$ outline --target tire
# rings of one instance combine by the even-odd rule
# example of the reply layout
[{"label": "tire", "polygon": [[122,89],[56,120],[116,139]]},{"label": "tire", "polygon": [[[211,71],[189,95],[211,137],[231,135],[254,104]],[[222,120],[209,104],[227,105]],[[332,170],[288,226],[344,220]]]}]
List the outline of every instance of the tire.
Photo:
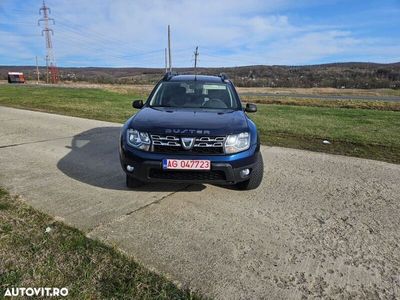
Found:
[{"label": "tire", "polygon": [[141,181],[131,176],[127,175],[126,176],[126,185],[127,187],[133,189],[131,188],[136,188],[142,186],[144,183]]},{"label": "tire", "polygon": [[263,168],[264,166],[262,156],[260,152],[259,152],[257,156],[257,161],[253,169],[252,170],[251,177],[247,180],[236,184],[236,188],[240,190],[252,190],[257,188],[261,184],[263,176]]}]

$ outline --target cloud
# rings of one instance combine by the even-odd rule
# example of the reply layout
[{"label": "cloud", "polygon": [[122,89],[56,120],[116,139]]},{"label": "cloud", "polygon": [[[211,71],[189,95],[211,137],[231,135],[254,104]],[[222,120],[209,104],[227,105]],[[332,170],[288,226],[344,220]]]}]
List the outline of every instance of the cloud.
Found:
[{"label": "cloud", "polygon": [[[374,58],[378,61],[400,60],[398,49],[399,36],[389,38],[367,36],[358,34],[351,25],[337,24],[333,21],[320,24],[311,18],[293,13],[308,8],[312,10],[319,2],[314,0],[293,2],[288,0],[266,1],[229,1],[225,0],[215,1],[208,0],[198,1],[181,0],[173,1],[138,0],[134,1],[120,0],[91,1],[87,0],[47,0],[52,9],[52,15],[56,20],[54,40],[55,53],[58,64],[66,66],[137,66],[162,67],[164,62],[164,48],[167,42],[166,26],[171,23],[172,31],[173,60],[174,66],[188,66],[192,64],[192,55],[195,46],[200,45],[200,66],[222,66],[256,64],[304,64],[326,62],[336,60],[357,59],[357,52],[364,59]],[[25,56],[44,55],[43,38],[24,39],[23,34],[34,35],[40,34],[40,28],[17,23],[14,29],[6,28],[0,36],[0,42],[12,42]],[[22,14],[24,22],[36,22],[38,8],[41,2],[37,0],[27,0],[27,4],[21,9],[10,1],[6,1],[0,8],[0,14],[10,21]],[[0,63],[7,61],[6,54],[0,54]],[[15,40],[7,37],[14,30]],[[380,43],[370,42],[374,39],[380,38]],[[14,16],[11,8],[14,4]],[[332,0],[325,3],[336,3]],[[5,11],[12,11],[8,15]]]}]

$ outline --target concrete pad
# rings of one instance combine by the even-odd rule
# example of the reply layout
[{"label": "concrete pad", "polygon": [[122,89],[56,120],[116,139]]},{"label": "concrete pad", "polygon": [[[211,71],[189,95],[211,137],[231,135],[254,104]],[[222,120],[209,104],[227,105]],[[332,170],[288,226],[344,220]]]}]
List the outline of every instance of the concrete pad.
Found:
[{"label": "concrete pad", "polygon": [[[64,220],[68,224],[76,226],[86,231],[133,211],[185,187],[185,185],[155,185],[150,188],[146,187],[133,193],[125,187],[125,176],[120,166],[118,155],[118,140],[120,125],[111,123],[69,117],[0,107],[1,140],[0,153],[0,184],[8,188],[11,192],[21,194],[35,207]],[[9,121],[3,116],[9,116]],[[16,122],[17,119],[25,120]]]},{"label": "concrete pad", "polygon": [[[198,290],[207,295],[220,299],[383,298],[400,298],[400,166],[376,161],[273,147],[262,147],[265,166],[264,182],[258,190],[246,192],[210,185],[147,185],[137,191],[128,191],[124,185],[124,175],[119,165],[117,150],[119,124],[32,112],[0,107],[0,184],[15,193],[22,194],[28,203],[83,230],[90,236],[117,246],[150,268],[165,275],[183,286]],[[15,121],[24,117],[26,122]]]}]

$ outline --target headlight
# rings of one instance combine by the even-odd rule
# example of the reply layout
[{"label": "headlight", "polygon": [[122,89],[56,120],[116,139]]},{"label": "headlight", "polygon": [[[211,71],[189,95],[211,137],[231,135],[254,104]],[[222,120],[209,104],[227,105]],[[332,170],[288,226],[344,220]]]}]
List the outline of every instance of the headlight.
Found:
[{"label": "headlight", "polygon": [[247,132],[243,132],[243,133],[231,135],[228,136],[225,142],[225,152],[226,154],[230,154],[240,152],[249,149],[250,145],[250,134]]},{"label": "headlight", "polygon": [[127,141],[130,146],[146,151],[148,151],[150,147],[151,142],[148,133],[140,132],[136,130],[132,129],[128,129],[127,132]]}]

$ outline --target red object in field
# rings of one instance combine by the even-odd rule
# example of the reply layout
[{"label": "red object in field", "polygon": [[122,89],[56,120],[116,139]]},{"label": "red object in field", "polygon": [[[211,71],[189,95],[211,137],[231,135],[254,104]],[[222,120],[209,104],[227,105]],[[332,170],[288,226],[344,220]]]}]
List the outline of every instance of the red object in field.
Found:
[{"label": "red object in field", "polygon": [[58,69],[56,66],[51,66],[50,65],[49,70],[51,77],[51,83],[58,83],[59,80]]},{"label": "red object in field", "polygon": [[8,82],[11,83],[25,83],[25,78],[23,73],[19,72],[8,72]]}]

